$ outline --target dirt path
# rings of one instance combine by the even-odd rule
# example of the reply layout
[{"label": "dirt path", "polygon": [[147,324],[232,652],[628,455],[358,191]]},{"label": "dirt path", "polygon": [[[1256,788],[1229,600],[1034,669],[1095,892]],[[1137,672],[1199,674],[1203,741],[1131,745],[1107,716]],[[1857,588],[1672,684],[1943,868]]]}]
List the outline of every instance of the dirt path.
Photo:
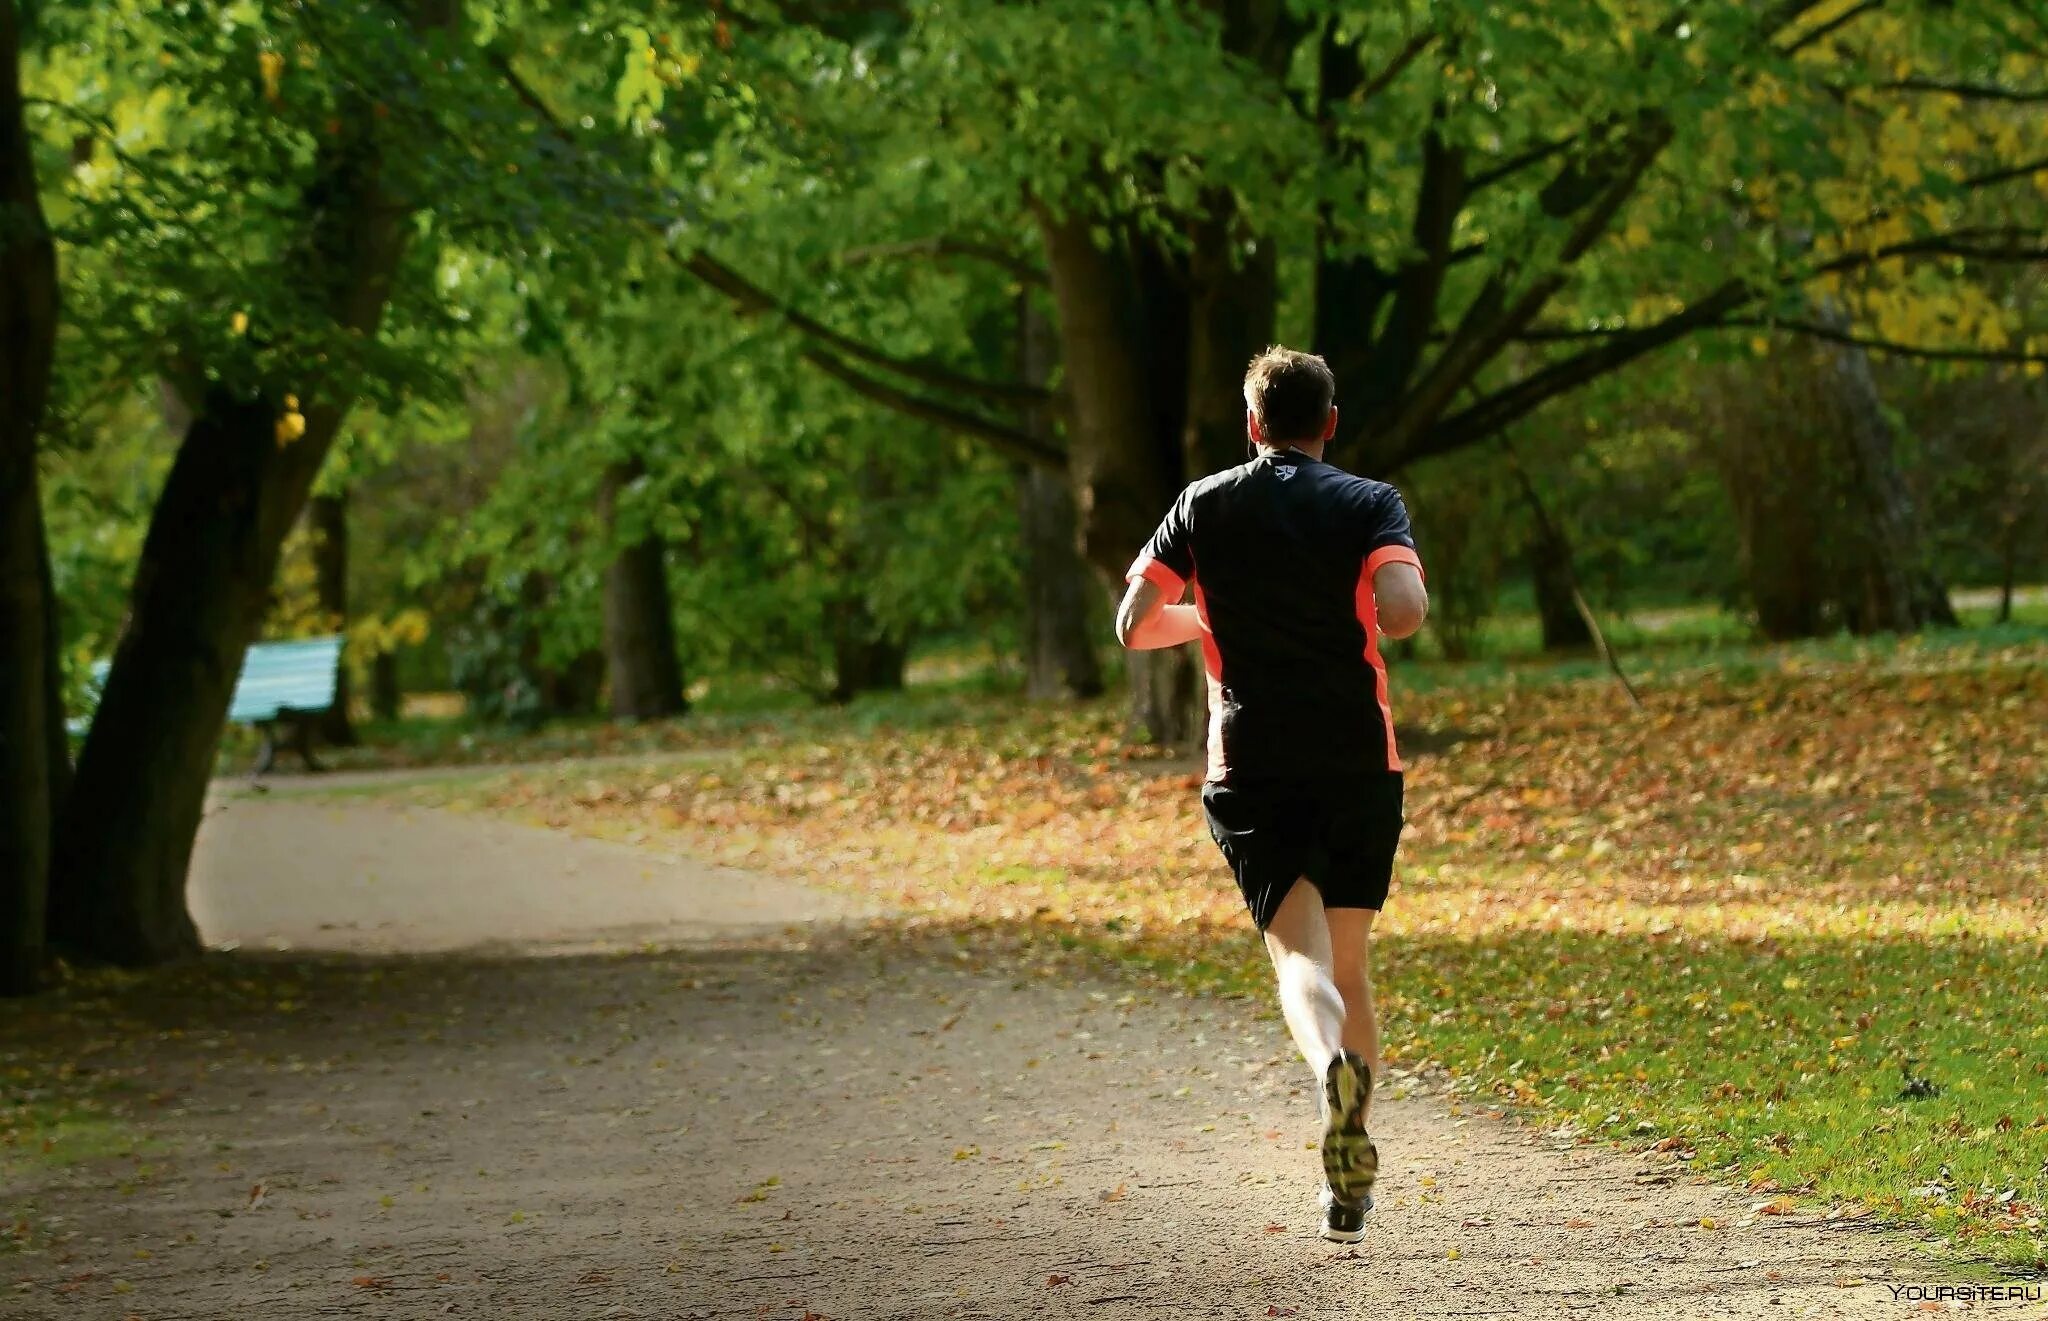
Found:
[{"label": "dirt path", "polygon": [[[30,1249],[0,1259],[0,1317],[52,1317],[1129,1317],[1901,1317],[1917,1311],[1880,1282],[1932,1276],[1905,1248],[1866,1231],[1746,1216],[1744,1198],[1688,1182],[1683,1168],[1547,1144],[1430,1095],[1385,1098],[1375,1125],[1387,1163],[1378,1211],[1359,1250],[1336,1250],[1313,1237],[1309,1101],[1277,1027],[1243,1005],[1162,996],[1013,961],[957,938],[790,928],[789,919],[840,915],[840,900],[616,847],[440,814],[253,800],[210,822],[199,887],[210,933],[384,949],[488,938],[584,948],[616,934],[695,942],[657,952],[286,957],[197,979],[116,1006],[126,1028],[78,1048],[55,1022],[0,1030],[7,1051],[76,1049],[94,1070],[137,1070],[134,1110],[152,1148],[36,1176],[6,1195],[41,1227]],[[752,933],[736,938],[734,897],[747,894]]]}]

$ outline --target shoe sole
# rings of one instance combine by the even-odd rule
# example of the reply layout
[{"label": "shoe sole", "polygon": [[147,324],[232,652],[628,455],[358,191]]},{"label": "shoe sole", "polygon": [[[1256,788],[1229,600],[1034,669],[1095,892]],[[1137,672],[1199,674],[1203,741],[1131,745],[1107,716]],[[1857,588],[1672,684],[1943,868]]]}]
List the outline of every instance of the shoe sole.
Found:
[{"label": "shoe sole", "polygon": [[1326,1083],[1326,1100],[1330,1116],[1320,1149],[1328,1188],[1343,1202],[1358,1203],[1367,1201],[1377,1177],[1378,1153],[1362,1119],[1370,1084],[1363,1068],[1355,1065],[1335,1068]]},{"label": "shoe sole", "polygon": [[1319,1237],[1328,1242],[1343,1244],[1355,1244],[1362,1241],[1365,1236],[1363,1228],[1355,1230],[1338,1230],[1325,1227],[1319,1231]]}]

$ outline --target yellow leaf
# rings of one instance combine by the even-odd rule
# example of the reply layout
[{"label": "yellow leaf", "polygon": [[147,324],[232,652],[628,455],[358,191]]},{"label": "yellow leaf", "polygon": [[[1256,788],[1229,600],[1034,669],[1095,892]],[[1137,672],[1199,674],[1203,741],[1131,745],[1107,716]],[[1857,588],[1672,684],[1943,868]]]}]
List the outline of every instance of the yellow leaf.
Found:
[{"label": "yellow leaf", "polygon": [[273,51],[263,51],[258,54],[259,71],[263,86],[265,99],[274,106],[280,102],[281,77],[285,62],[282,55]]}]

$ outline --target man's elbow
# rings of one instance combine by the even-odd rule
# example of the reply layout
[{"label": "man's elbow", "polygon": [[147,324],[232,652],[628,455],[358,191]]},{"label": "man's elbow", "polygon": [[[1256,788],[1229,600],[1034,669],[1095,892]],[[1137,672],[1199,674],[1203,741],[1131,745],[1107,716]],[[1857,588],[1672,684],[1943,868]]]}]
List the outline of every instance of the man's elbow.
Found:
[{"label": "man's elbow", "polygon": [[1140,629],[1141,621],[1139,613],[1127,602],[1117,610],[1114,625],[1115,636],[1120,645],[1128,650],[1135,648],[1135,639]]},{"label": "man's elbow", "polygon": [[1378,628],[1387,637],[1398,640],[1407,638],[1418,632],[1427,618],[1428,604],[1426,596],[1413,599],[1403,599],[1380,602]]}]

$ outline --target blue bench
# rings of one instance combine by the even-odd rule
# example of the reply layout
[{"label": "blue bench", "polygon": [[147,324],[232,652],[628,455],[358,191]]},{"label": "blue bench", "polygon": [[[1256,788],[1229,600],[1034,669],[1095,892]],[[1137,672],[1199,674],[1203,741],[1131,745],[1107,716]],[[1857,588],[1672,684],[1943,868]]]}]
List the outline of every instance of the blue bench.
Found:
[{"label": "blue bench", "polygon": [[[260,776],[272,768],[276,759],[278,727],[287,724],[292,727],[292,746],[310,772],[322,770],[313,757],[311,743],[316,723],[334,704],[343,641],[342,635],[252,645],[246,654],[230,704],[228,722],[257,726],[263,741],[252,774]],[[93,665],[91,688],[95,702],[106,677],[108,661]],[[82,732],[87,721],[79,717],[69,722],[74,732]]]}]

